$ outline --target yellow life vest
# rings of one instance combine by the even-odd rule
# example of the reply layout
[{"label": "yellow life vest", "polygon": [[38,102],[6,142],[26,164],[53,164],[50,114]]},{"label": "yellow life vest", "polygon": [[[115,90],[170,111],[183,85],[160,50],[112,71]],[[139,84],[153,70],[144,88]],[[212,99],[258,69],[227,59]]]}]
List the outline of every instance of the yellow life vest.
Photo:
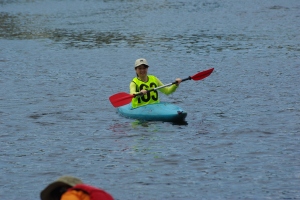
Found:
[{"label": "yellow life vest", "polygon": [[[132,107],[135,108],[144,105],[156,103],[159,103],[158,91],[151,91],[151,92],[147,94],[142,96],[138,96],[132,99]],[[148,75],[148,81],[146,82],[144,82],[137,78],[138,77],[133,78],[132,82],[134,82],[136,86],[136,92],[139,92],[144,89],[147,90],[149,90],[157,87],[158,85],[156,77],[152,75]]]}]

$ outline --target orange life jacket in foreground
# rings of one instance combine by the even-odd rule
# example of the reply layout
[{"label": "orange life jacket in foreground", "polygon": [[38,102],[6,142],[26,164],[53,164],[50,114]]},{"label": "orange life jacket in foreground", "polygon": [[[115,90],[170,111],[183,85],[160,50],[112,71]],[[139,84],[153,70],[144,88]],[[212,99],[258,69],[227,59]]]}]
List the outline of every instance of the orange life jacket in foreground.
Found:
[{"label": "orange life jacket in foreground", "polygon": [[114,200],[112,196],[110,194],[103,190],[99,188],[94,187],[89,185],[83,184],[78,184],[68,190],[81,190],[85,192],[90,195],[90,200]]}]

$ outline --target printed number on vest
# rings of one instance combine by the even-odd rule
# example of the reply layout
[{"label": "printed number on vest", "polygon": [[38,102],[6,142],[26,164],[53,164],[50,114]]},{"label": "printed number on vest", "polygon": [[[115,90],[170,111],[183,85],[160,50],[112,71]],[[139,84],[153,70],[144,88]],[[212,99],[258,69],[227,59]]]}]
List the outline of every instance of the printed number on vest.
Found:
[{"label": "printed number on vest", "polygon": [[[147,102],[150,101],[151,97],[153,101],[157,101],[158,99],[158,93],[157,91],[153,91],[148,94],[141,96],[143,97],[138,98],[138,103],[141,103],[141,99],[143,102]],[[148,89],[149,87],[147,85],[143,84],[141,84],[139,90],[140,88],[140,92],[143,89]],[[157,87],[155,83],[150,83],[150,88],[155,87],[153,88]]]}]

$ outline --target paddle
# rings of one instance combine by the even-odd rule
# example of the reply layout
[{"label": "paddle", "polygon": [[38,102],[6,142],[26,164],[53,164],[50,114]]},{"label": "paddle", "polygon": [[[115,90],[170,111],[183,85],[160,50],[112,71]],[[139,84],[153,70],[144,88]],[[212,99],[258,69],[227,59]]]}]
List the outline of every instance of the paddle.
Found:
[{"label": "paddle", "polygon": [[[109,97],[109,99],[111,103],[114,107],[119,107],[130,103],[132,99],[133,98],[137,96],[141,96],[144,94],[141,92],[137,94],[129,94],[124,92],[120,92]],[[190,76],[184,79],[182,79],[182,82],[187,80],[191,80],[191,79],[195,81],[201,80],[207,77],[213,72],[214,68],[212,68],[198,73],[192,76]],[[155,91],[162,88],[167,87],[171,85],[178,83],[176,81],[156,88],[151,89],[147,91],[147,94],[151,92],[151,91]]]}]

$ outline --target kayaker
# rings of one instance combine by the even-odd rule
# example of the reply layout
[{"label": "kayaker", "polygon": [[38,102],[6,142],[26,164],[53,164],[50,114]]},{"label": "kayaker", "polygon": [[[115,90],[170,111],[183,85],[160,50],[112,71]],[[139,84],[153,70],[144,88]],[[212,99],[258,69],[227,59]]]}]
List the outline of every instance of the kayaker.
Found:
[{"label": "kayaker", "polygon": [[41,200],[113,200],[113,198],[110,194],[103,190],[89,185],[84,184],[81,180],[75,177],[69,176],[61,176],[59,179],[54,182],[48,185],[40,194]]},{"label": "kayaker", "polygon": [[[130,83],[130,94],[136,94],[141,92],[145,95],[141,96],[137,96],[134,98],[132,98],[132,107],[135,108],[140,106],[150,104],[157,103],[161,100],[159,100],[159,96],[157,91],[152,91],[148,94],[147,93],[147,89],[150,89],[165,85],[155,76],[153,75],[148,75],[148,70],[149,66],[147,60],[143,58],[138,58],[135,62],[134,68],[137,76],[133,78],[133,79]],[[177,87],[178,87],[182,80],[179,78],[175,79],[177,83],[167,87],[162,88],[158,90],[159,91],[167,95],[168,95],[176,91]]]}]

